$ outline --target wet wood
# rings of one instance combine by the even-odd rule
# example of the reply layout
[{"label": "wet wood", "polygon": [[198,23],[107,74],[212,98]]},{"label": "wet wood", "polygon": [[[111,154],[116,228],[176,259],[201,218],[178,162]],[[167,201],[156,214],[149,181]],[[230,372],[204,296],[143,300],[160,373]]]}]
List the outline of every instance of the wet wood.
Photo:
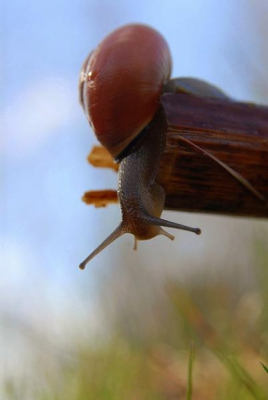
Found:
[{"label": "wet wood", "polygon": [[268,217],[268,107],[216,99],[206,99],[184,94],[173,94],[167,93],[162,96],[161,101],[165,111],[168,126],[167,143],[158,179],[166,192],[165,208],[175,210],[259,217]]}]

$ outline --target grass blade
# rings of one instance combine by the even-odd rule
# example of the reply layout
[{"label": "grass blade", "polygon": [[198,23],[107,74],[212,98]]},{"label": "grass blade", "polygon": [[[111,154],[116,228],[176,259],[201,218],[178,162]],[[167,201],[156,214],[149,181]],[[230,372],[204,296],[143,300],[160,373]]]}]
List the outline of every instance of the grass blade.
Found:
[{"label": "grass blade", "polygon": [[186,400],[191,400],[192,398],[193,376],[193,366],[195,355],[195,347],[193,341],[190,346],[189,357],[188,368],[188,372],[187,389],[187,393]]}]

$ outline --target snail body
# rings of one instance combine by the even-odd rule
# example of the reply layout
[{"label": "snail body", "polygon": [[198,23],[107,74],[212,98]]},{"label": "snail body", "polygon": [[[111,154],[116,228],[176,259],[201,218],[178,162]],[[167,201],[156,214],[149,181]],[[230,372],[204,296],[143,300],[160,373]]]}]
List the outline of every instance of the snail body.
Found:
[{"label": "snail body", "polygon": [[165,146],[167,126],[164,111],[160,103],[160,97],[169,78],[171,70],[171,58],[167,44],[161,35],[153,29],[143,25],[128,25],[117,30],[107,37],[88,58],[82,68],[80,79],[80,100],[89,121],[99,140],[110,152],[114,158],[120,159],[119,173],[118,196],[121,209],[122,219],[119,225],[80,265],[81,270],[95,256],[117,238],[126,233],[134,234],[136,249],[136,241],[149,239],[159,235],[164,235],[173,240],[174,236],[165,231],[162,226],[185,230],[200,234],[200,229],[189,227],[161,219],[160,217],[164,207],[165,197],[164,189],[157,183],[157,175]]}]

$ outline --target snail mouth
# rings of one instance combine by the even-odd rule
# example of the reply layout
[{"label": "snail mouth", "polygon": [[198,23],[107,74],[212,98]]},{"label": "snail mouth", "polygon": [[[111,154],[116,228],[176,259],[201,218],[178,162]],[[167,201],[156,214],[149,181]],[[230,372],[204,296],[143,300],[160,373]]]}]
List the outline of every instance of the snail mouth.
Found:
[{"label": "snail mouth", "polygon": [[128,232],[132,234],[133,234],[137,241],[138,240],[148,240],[153,238],[159,235],[161,230],[161,228],[150,225],[144,224],[144,225],[137,228],[136,226],[135,232]]}]

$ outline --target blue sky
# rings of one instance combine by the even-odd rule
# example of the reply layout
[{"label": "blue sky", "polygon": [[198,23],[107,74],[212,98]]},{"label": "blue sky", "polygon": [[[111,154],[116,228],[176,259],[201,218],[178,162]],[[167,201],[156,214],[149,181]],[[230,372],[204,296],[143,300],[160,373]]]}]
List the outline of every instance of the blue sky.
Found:
[{"label": "blue sky", "polygon": [[[216,222],[212,218],[198,215],[174,214],[174,219],[179,222],[202,227],[205,232],[200,239],[184,233],[176,233],[175,243],[163,238],[141,244],[137,253],[132,252],[133,238],[128,236],[122,238],[95,259],[84,273],[77,269],[78,264],[118,223],[120,216],[118,207],[114,206],[101,210],[87,207],[79,200],[85,190],[103,188],[116,188],[117,177],[112,171],[96,171],[87,164],[86,157],[95,139],[79,105],[77,89],[80,69],[83,60],[105,35],[119,26],[131,22],[147,23],[157,29],[167,38],[173,57],[173,76],[191,76],[204,79],[218,85],[232,96],[242,99],[265,102],[268,82],[264,80],[264,88],[258,83],[264,75],[257,20],[268,13],[267,4],[262,0],[256,10],[249,1],[236,0],[216,1],[211,0],[171,1],[108,1],[90,0],[66,1],[0,0],[0,25],[1,85],[0,112],[1,130],[0,147],[1,189],[0,208],[1,212],[0,239],[1,252],[0,313],[21,317],[33,324],[42,322],[41,316],[55,321],[56,330],[66,329],[66,319],[72,326],[72,318],[80,319],[81,327],[86,314],[96,318],[92,306],[100,282],[119,264],[135,263],[161,271],[164,262],[166,270],[172,269],[176,256],[186,267],[189,263],[197,268],[200,258],[214,257],[216,263],[222,256],[235,257],[230,248],[232,233],[226,237],[211,237]],[[235,229],[234,221],[219,219],[217,223],[221,230]],[[211,242],[216,250],[214,255],[210,255]],[[249,227],[244,220],[237,223]],[[58,317],[66,314],[65,322]]]}]

